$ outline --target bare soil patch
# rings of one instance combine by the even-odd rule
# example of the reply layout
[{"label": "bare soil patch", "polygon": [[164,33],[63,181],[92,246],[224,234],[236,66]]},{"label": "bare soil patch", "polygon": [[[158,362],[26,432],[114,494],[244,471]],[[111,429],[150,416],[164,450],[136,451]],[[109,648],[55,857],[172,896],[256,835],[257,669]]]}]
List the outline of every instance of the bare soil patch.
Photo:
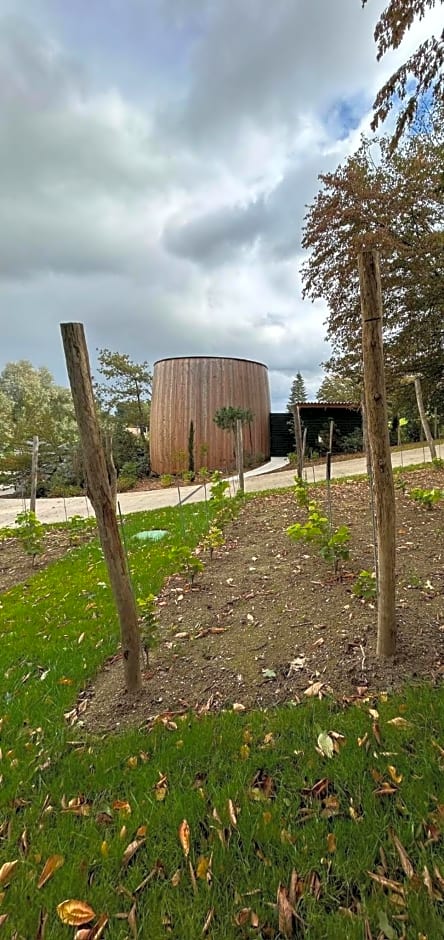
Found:
[{"label": "bare soil patch", "polygon": [[[444,674],[444,501],[428,512],[397,489],[397,582],[398,652],[393,662],[376,659],[376,606],[355,597],[350,590],[359,570],[373,568],[373,535],[367,482],[351,482],[332,485],[333,524],[347,523],[351,531],[351,555],[341,581],[336,580],[331,569],[310,546],[290,542],[285,528],[304,517],[291,494],[278,492],[246,502],[236,520],[225,528],[225,545],[211,561],[202,553],[207,567],[192,586],[181,576],[171,577],[158,600],[158,645],[151,654],[142,693],[130,702],[122,687],[122,664],[118,657],[105,665],[94,686],[85,692],[89,704],[81,719],[91,731],[107,730],[147,722],[157,716],[188,709],[222,709],[238,703],[247,707],[264,707],[299,699],[315,682],[314,692],[349,699],[380,690],[391,691],[410,681],[441,682]],[[408,487],[444,487],[444,472],[427,469],[403,475]],[[315,487],[312,492],[317,501],[325,501],[325,490]]]}]

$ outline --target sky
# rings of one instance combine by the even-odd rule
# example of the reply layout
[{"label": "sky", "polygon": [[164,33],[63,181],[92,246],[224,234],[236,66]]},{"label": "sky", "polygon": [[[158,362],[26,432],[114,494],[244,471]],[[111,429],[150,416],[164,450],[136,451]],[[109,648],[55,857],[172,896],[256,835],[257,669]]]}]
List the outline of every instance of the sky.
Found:
[{"label": "sky", "polygon": [[268,364],[274,410],[284,409],[294,374],[302,372],[309,398],[315,398],[329,351],[325,338],[326,305],[303,300],[300,272],[303,216],[319,188],[318,174],[332,170],[359,145],[360,133],[369,129],[372,101],[380,85],[437,21],[438,10],[412,29],[401,49],[377,63],[372,31],[384,2],[371,0],[363,10],[358,0],[153,0],[0,0],[0,367],[23,358],[48,367],[59,384],[68,384],[58,324],[63,321],[84,322],[93,369],[98,348],[106,347],[149,362],[168,356],[217,355],[251,358]]}]

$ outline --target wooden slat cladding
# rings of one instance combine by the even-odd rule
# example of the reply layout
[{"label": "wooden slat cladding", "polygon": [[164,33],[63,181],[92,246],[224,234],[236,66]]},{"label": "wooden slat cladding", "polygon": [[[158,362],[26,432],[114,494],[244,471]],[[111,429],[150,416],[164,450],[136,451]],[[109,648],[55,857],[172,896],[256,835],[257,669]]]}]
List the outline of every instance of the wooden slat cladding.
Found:
[{"label": "wooden slat cladding", "polygon": [[214,414],[219,408],[231,406],[249,409],[255,414],[251,427],[244,427],[245,455],[263,455],[266,460],[270,453],[269,417],[270,411],[270,398],[267,367],[263,364],[247,360],[215,357],[186,357],[160,360],[154,366],[150,427],[150,452],[152,469],[156,474],[175,473],[189,469],[188,446],[191,420],[194,426],[194,450],[195,470],[204,465],[209,469],[230,469],[234,466],[233,441],[231,434],[218,429],[213,420]]}]

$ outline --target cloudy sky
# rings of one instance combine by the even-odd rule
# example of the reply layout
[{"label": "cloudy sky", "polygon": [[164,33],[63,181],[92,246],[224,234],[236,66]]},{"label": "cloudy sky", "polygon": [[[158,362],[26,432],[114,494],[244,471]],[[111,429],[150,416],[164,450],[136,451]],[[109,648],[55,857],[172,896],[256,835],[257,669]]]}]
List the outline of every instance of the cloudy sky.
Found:
[{"label": "cloudy sky", "polygon": [[93,362],[96,348],[105,346],[149,361],[173,355],[224,355],[259,359],[269,365],[274,408],[284,407],[292,378],[299,369],[313,398],[322,379],[321,361],[329,355],[324,336],[325,307],[302,301],[299,270],[302,258],[300,243],[304,209],[318,190],[317,174],[333,168],[357,145],[360,132],[368,128],[371,103],[384,78],[430,28],[430,19],[416,27],[399,52],[377,65],[372,33],[383,0],[371,0],[363,11],[358,0],[0,0],[0,365],[23,358],[50,368],[60,384],[67,382],[59,332],[59,321],[83,321]]}]

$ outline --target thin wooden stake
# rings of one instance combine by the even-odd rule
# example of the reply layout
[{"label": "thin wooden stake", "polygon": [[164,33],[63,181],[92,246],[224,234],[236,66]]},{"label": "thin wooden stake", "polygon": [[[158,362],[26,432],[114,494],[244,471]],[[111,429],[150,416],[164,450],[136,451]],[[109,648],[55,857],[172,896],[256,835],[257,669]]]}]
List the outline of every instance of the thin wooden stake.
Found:
[{"label": "thin wooden stake", "polygon": [[31,476],[30,506],[30,512],[36,513],[36,493],[37,489],[38,467],[39,437],[34,435],[32,446]]},{"label": "thin wooden stake", "polygon": [[100,540],[119,617],[126,689],[130,693],[136,692],[142,686],[140,659],[141,642],[136,605],[117,520],[115,503],[110,482],[102,437],[97,417],[92,385],[88,352],[82,323],[62,323],[61,328],[63,344],[83,453],[88,493],[95,512]]},{"label": "thin wooden stake", "polygon": [[382,333],[382,300],[378,253],[372,249],[359,254],[358,261],[361,298],[363,362],[364,372],[364,387],[368,437],[374,488],[376,528],[378,555],[378,620],[377,655],[386,657],[394,655],[396,646],[395,565],[395,498],[388,426]]},{"label": "thin wooden stake", "polygon": [[236,449],[237,471],[239,482],[239,492],[243,495],[245,491],[244,484],[244,464],[243,441],[243,434],[242,421],[237,418],[236,425]]},{"label": "thin wooden stake", "polygon": [[293,409],[294,418],[295,434],[297,453],[297,475],[299,479],[303,479],[303,439],[299,406],[295,405]]}]

